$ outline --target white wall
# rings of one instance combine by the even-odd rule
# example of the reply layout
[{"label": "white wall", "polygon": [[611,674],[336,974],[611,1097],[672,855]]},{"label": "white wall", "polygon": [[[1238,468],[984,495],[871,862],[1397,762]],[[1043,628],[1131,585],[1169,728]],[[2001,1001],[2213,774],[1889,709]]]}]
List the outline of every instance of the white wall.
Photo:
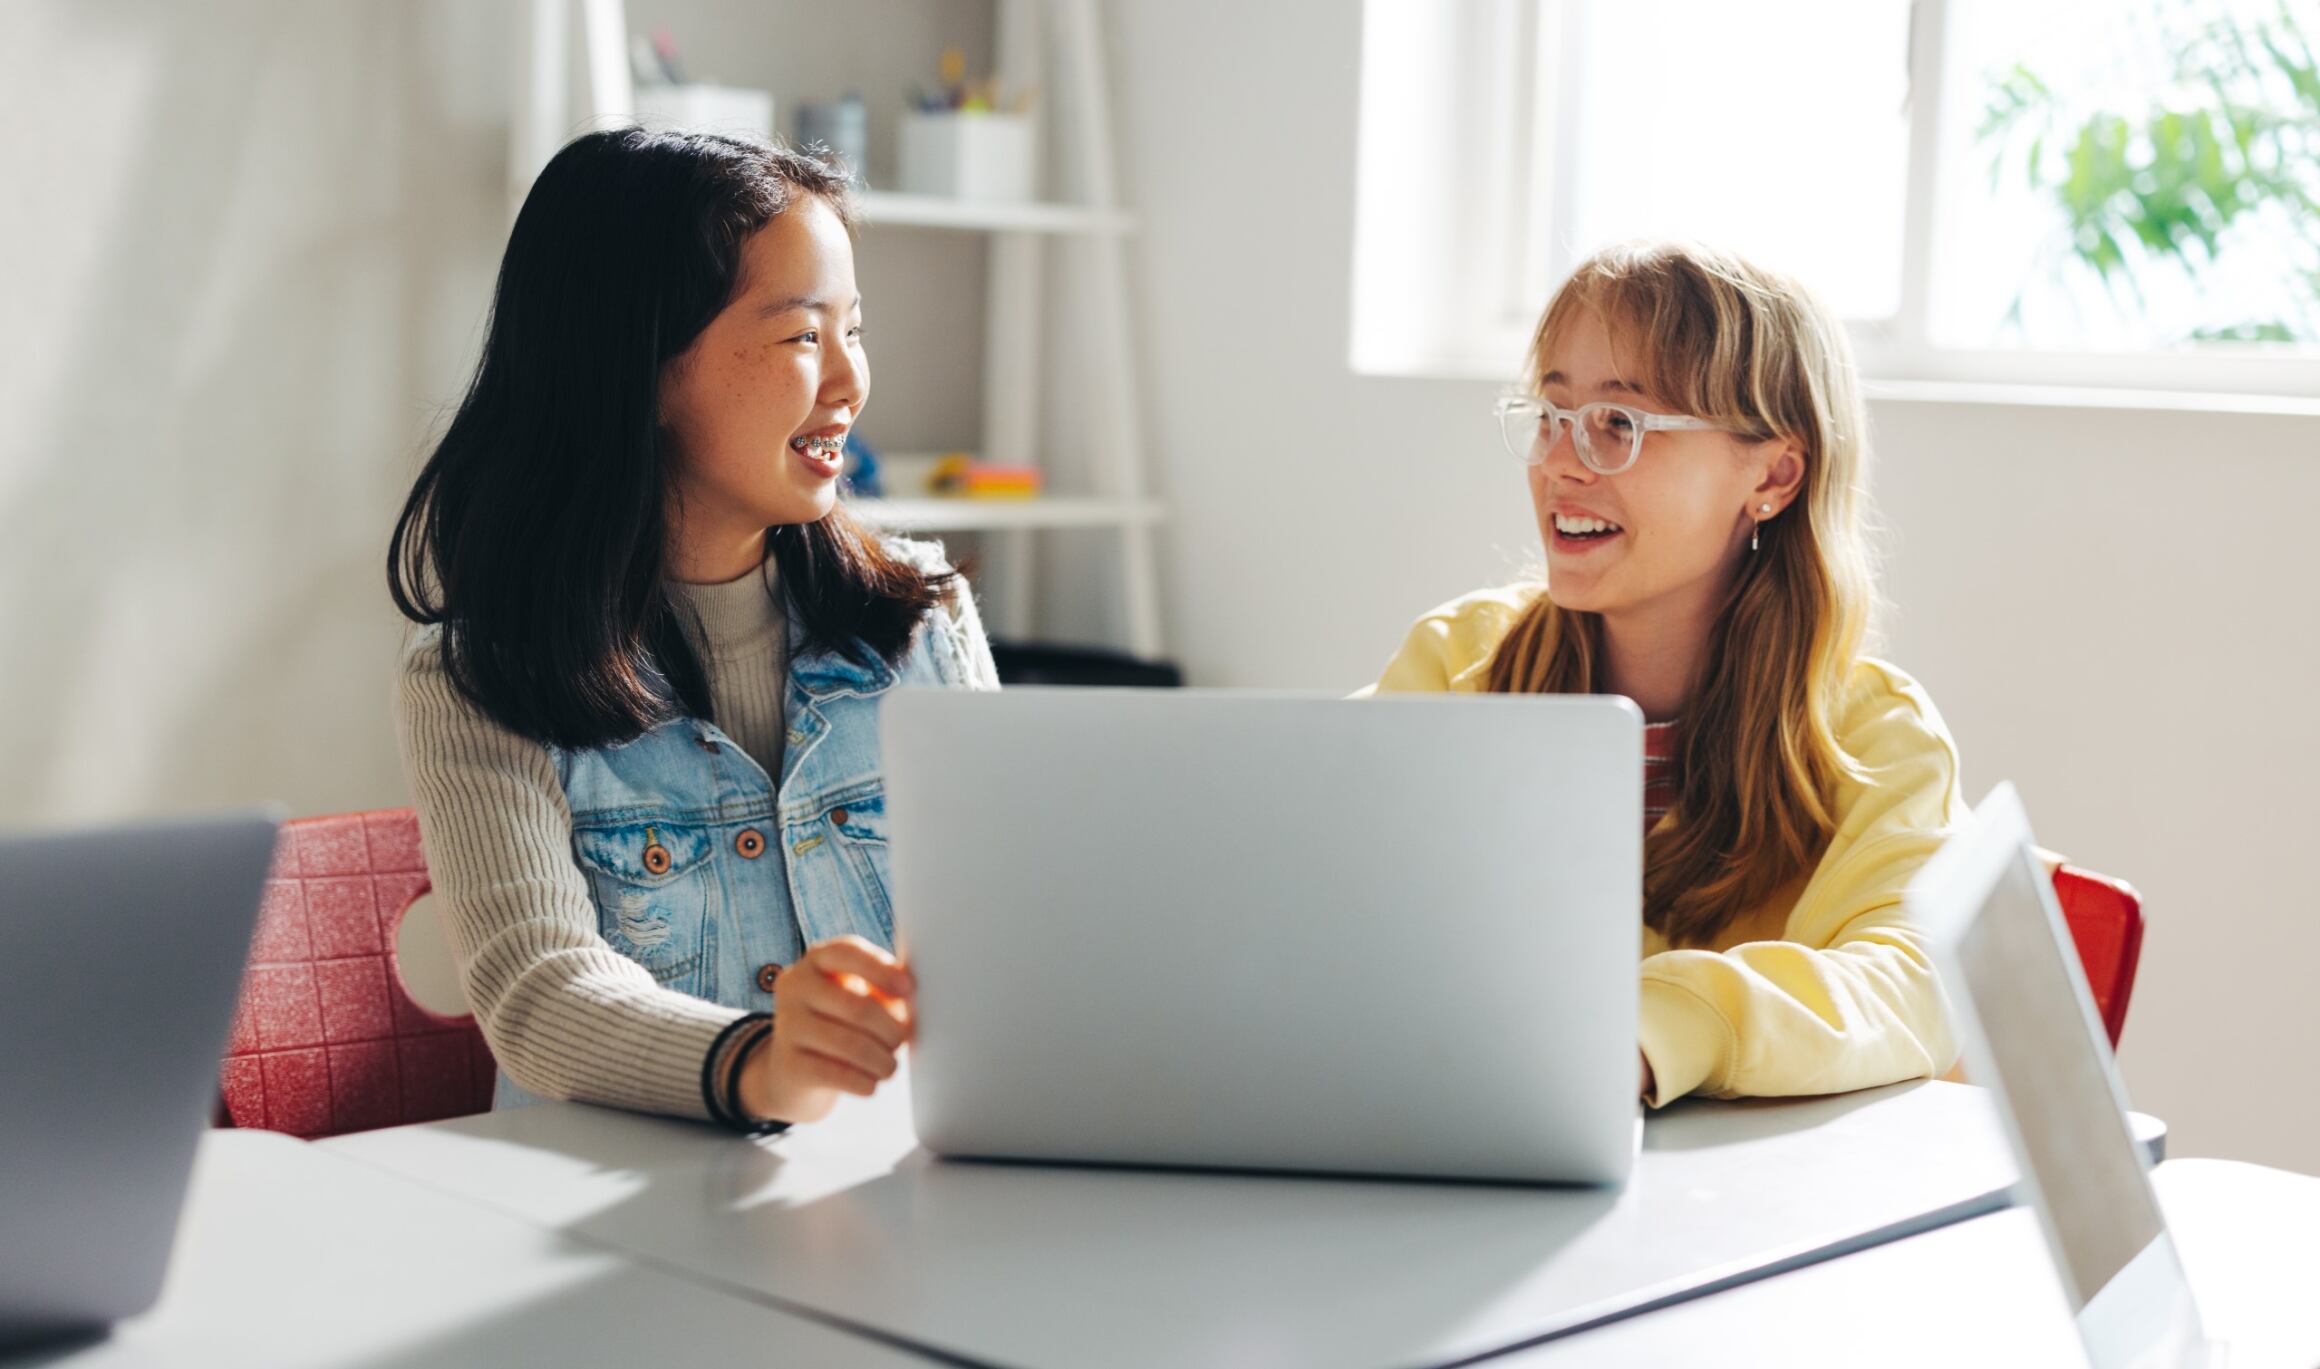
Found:
[{"label": "white wall", "polygon": [[[2319,816],[2320,725],[2304,693],[2320,666],[2312,593],[2320,563],[2306,522],[2320,499],[2320,419],[1886,402],[1875,407],[1881,501],[1890,527],[1891,656],[1924,679],[1957,733],[1974,795],[2003,777],[2020,783],[2046,843],[2142,886],[2153,922],[2122,1056],[2137,1102],[2175,1125],[2177,1154],[2225,1154],[2320,1172],[2320,1025],[2306,985],[2320,956],[2320,904],[2301,858]],[[1171,640],[1201,683],[1347,688],[1371,678],[1415,615],[1442,599],[1506,575],[1535,551],[1525,490],[1488,427],[1489,385],[1357,378],[1345,367],[1360,6],[1339,0],[1115,4],[1133,202],[1147,227],[1137,246],[1158,462],[1174,512],[1164,543]]]},{"label": "white wall", "polygon": [[274,796],[307,813],[402,801],[386,707],[399,627],[383,591],[384,541],[430,424],[463,382],[503,232],[506,50],[497,14],[467,3],[54,3],[11,5],[0,75],[7,105],[0,242],[8,282],[0,377],[0,824],[56,822]]},{"label": "white wall", "polygon": [[2310,684],[2320,673],[2320,558],[2308,517],[2320,503],[2320,418],[1887,403],[1876,408],[1881,502],[1896,535],[1885,590],[1897,606],[1890,653],[1925,681],[1959,737],[1970,793],[2010,778],[2022,789],[2043,843],[2141,888],[2151,925],[2120,1057],[2137,1104],[2176,1123],[2182,1153],[2224,1154],[2320,1173],[2320,1016],[2309,983],[2320,954],[2320,894],[2304,864],[2320,821],[2320,728]]}]

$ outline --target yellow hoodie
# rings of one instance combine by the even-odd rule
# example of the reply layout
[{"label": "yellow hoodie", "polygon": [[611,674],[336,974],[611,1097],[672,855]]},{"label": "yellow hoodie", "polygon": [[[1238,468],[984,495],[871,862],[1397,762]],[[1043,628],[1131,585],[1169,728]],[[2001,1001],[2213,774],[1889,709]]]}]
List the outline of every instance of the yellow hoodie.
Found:
[{"label": "yellow hoodie", "polygon": [[[1837,741],[1865,772],[1867,781],[1840,780],[1834,802],[1838,826],[1814,871],[1735,920],[1709,945],[1672,949],[1655,929],[1643,928],[1639,1042],[1654,1075],[1654,1107],[1698,1090],[1720,1097],[1835,1093],[1941,1074],[1953,1064],[1958,1049],[1922,934],[1903,914],[1901,891],[1962,816],[1955,747],[1933,703],[1913,680],[1888,664],[1864,657],[1854,668],[1837,720]],[[1472,593],[1421,617],[1373,689],[1380,692],[1483,692],[1495,648],[1539,589],[1534,583]]]}]

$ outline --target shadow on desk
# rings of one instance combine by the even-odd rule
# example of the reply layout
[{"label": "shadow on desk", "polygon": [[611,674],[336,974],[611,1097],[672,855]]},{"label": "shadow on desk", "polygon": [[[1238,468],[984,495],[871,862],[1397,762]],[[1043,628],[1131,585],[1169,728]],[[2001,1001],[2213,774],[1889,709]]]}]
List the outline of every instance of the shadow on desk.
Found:
[{"label": "shadow on desk", "polygon": [[[1923,1085],[1918,1083],[1864,1092],[1801,1098],[1753,1098],[1718,1100],[1693,1095],[1661,1109],[1644,1131],[1643,1148],[1654,1151],[1673,1151],[1759,1142],[1799,1134],[1828,1124],[1859,1110]],[[1693,1125],[1696,1120],[1710,1125]]]},{"label": "shadow on desk", "polygon": [[[937,1350],[923,1339],[895,1334],[897,1328],[1036,1316],[1084,1345],[1120,1334],[1120,1297],[1131,1291],[1149,1315],[1250,1323],[1232,1343],[1263,1345],[1273,1333],[1251,1322],[1250,1310],[1266,1300],[1328,1314],[1350,1344],[1450,1337],[1617,1210],[1623,1191],[1440,1183],[1345,1176],[1301,1176],[938,1160],[902,1136],[855,1133],[859,1152],[839,1157],[808,1127],[756,1145],[709,1127],[589,1108],[584,1120],[562,1107],[434,1123],[435,1141],[465,1134],[498,1162],[468,1166],[457,1186],[588,1242],[702,1275],[788,1310],[816,1309],[835,1323],[885,1331],[895,1342]],[[562,1174],[541,1187],[529,1181],[549,1154]],[[1363,1299],[1358,1290],[1392,1288],[1390,1299]]]},{"label": "shadow on desk", "polygon": [[0,1365],[8,1369],[38,1369],[72,1360],[106,1341],[111,1334],[108,1327],[55,1334],[25,1341],[0,1340]]},{"label": "shadow on desk", "polygon": [[[1798,1135],[1837,1122],[1851,1114],[1922,1089],[1947,1090],[1972,1088],[1946,1081],[1920,1080],[1853,1093],[1791,1098],[1749,1098],[1718,1100],[1696,1096],[1683,1099],[1661,1110],[1644,1132],[1643,1148],[1649,1152],[1671,1152],[1706,1147],[1745,1145]],[[2168,1128],[2162,1121],[2144,1113],[2127,1114],[2135,1139],[2143,1151],[2146,1165],[2155,1165],[2165,1159]]]}]

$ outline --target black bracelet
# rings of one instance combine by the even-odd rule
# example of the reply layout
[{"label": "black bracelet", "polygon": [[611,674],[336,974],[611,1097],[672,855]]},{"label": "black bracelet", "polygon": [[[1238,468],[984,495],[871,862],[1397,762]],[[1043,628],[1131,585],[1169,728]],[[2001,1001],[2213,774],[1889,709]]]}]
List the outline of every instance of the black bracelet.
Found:
[{"label": "black bracelet", "polygon": [[751,1119],[739,1104],[739,1084],[744,1066],[757,1047],[772,1035],[772,1017],[761,1012],[742,1015],[721,1031],[704,1057],[701,1082],[704,1101],[713,1121],[745,1136],[761,1136],[781,1133],[791,1125],[787,1121]]}]

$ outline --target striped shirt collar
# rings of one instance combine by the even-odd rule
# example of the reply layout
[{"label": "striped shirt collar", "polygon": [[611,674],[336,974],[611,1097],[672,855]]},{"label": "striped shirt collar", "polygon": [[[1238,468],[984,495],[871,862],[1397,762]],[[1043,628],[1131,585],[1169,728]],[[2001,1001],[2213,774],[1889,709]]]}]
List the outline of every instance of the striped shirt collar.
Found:
[{"label": "striped shirt collar", "polygon": [[1676,757],[1680,739],[1680,719],[1660,723],[1648,723],[1644,730],[1644,827],[1647,834],[1663,819],[1673,804],[1677,793]]}]

